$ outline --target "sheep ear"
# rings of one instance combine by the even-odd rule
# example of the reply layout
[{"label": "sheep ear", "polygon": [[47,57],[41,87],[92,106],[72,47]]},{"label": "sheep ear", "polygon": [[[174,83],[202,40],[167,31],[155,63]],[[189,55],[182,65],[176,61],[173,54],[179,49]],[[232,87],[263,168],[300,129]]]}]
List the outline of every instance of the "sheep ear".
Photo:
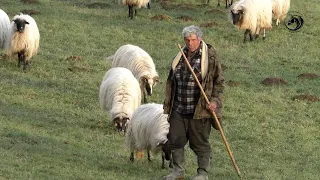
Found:
[{"label": "sheep ear", "polygon": [[141,76],[143,77],[140,77],[139,83],[143,83],[147,82],[147,80],[146,76]]}]

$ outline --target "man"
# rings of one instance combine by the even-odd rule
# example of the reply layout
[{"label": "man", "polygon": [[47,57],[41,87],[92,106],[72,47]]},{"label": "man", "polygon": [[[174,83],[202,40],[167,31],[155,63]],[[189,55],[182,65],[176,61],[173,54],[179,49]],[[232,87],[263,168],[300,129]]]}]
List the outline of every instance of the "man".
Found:
[{"label": "man", "polygon": [[208,179],[208,170],[210,162],[211,150],[211,146],[209,139],[212,124],[216,128],[211,112],[215,112],[220,122],[221,116],[222,98],[224,87],[224,79],[221,66],[215,49],[210,45],[205,43],[202,39],[202,33],[198,26],[193,26],[184,27],[182,34],[185,44],[183,50],[207,97],[211,104],[207,104],[194,77],[188,67],[181,53],[176,56],[172,63],[172,67],[166,82],[166,98],[164,102],[164,113],[169,115],[169,119],[170,127],[168,137],[172,151],[173,165],[174,165],[172,173],[164,178],[164,180],[179,179],[184,179],[184,147],[189,140],[189,146],[197,156],[198,167],[196,176],[192,179],[197,180],[204,180]]}]

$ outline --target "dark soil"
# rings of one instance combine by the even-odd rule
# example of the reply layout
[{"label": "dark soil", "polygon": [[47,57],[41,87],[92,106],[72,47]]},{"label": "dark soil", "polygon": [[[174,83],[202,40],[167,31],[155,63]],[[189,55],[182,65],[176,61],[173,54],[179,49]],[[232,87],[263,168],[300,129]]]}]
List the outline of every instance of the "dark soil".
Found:
[{"label": "dark soil", "polygon": [[298,95],[293,97],[292,100],[302,100],[306,101],[315,102],[320,101],[320,99],[317,97],[312,95],[306,94],[304,95]]},{"label": "dark soil", "polygon": [[269,78],[271,77],[264,79],[262,82],[262,84],[269,86],[276,85],[286,85],[287,83],[287,81],[282,78]]},{"label": "dark soil", "polygon": [[169,20],[173,19],[169,16],[165,14],[161,15],[157,15],[151,18],[151,20]]},{"label": "dark soil", "polygon": [[19,11],[24,14],[27,14],[31,16],[33,15],[37,15],[41,13],[40,12],[32,9],[27,10],[29,9],[26,9]]},{"label": "dark soil", "polygon": [[179,19],[185,22],[192,21],[193,21],[193,18],[192,18],[188,16],[181,16],[176,19]]},{"label": "dark soil", "polygon": [[215,22],[209,22],[201,24],[200,23],[200,27],[206,27],[209,28],[216,27],[219,25]]},{"label": "dark soil", "polygon": [[37,0],[21,0],[22,3],[29,4],[36,4],[40,2]]},{"label": "dark soil", "polygon": [[301,74],[297,77],[300,79],[315,79],[319,77],[317,74],[311,73],[305,73]]},{"label": "dark soil", "polygon": [[74,56],[76,55],[68,57],[67,56],[66,60],[76,61],[80,61],[84,59],[83,58],[82,56]]},{"label": "dark soil", "polygon": [[231,80],[227,81],[227,85],[231,87],[236,87],[240,86],[240,82],[236,81]]}]

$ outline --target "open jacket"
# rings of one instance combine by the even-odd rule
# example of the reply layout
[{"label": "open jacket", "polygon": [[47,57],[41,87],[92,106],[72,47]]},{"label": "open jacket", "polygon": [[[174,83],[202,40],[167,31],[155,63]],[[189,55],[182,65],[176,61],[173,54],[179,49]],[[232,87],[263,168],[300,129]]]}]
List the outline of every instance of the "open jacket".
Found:
[{"label": "open jacket", "polygon": [[[224,81],[223,72],[217,54],[216,50],[210,44],[206,44],[202,42],[203,46],[202,47],[203,51],[205,47],[207,54],[202,54],[202,56],[206,55],[207,58],[202,58],[201,64],[202,70],[207,72],[201,72],[203,76],[201,85],[207,97],[210,102],[216,102],[217,106],[215,113],[220,120],[222,116],[221,112],[222,106],[222,99],[224,87]],[[175,97],[176,88],[175,75],[174,77],[175,60],[181,58],[178,53],[178,58],[176,57],[172,64],[173,64],[166,82],[166,98],[163,105],[164,113],[170,115],[172,110],[174,97]],[[201,92],[201,94],[195,110],[193,119],[211,118],[211,114],[206,108],[207,103]]]}]

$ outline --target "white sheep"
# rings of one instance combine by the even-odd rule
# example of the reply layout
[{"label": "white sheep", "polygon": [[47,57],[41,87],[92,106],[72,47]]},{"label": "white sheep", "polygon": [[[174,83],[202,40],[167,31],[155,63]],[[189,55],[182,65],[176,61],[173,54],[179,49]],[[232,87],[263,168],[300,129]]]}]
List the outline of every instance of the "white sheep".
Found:
[{"label": "white sheep", "polygon": [[284,20],[289,10],[290,6],[290,0],[272,0],[272,7],[273,19],[277,20],[276,21],[276,25],[279,25],[280,22]]},{"label": "white sheep", "polygon": [[[148,160],[151,161],[151,156],[150,152],[153,152],[155,154],[159,153],[162,149],[162,168],[165,167],[164,163],[164,159],[169,160],[171,159],[171,153],[167,136],[170,126],[167,120],[168,116],[167,114],[163,114],[163,105],[152,103],[144,104],[138,107],[133,114],[131,119],[128,125],[128,129],[126,135],[126,139],[127,145],[130,149],[130,159],[133,163],[134,159],[134,151],[142,151],[146,150],[148,154]],[[171,167],[171,161],[170,164]]]},{"label": "white sheep", "polygon": [[249,35],[251,41],[255,38],[259,37],[259,35],[262,29],[263,29],[263,39],[265,39],[265,30],[268,29],[266,30],[272,29],[272,4],[271,0],[242,0],[235,2],[230,8],[229,18],[230,18],[235,26],[239,29],[241,29],[246,30],[244,34],[244,42],[246,42],[246,36]]},{"label": "white sheep", "polygon": [[11,24],[11,30],[9,43],[7,51],[8,56],[12,56],[13,55],[18,54],[18,64],[19,68],[22,61],[24,64],[23,70],[26,71],[30,63],[30,59],[37,53],[39,47],[40,35],[38,27],[35,21],[31,16],[24,14],[20,13],[19,15],[15,15]]},{"label": "white sheep", "polygon": [[9,40],[10,24],[10,20],[7,14],[1,9],[0,10],[0,49],[5,49],[7,47]]},{"label": "white sheep", "polygon": [[129,14],[129,16],[132,20],[135,13],[136,16],[137,13],[136,8],[147,7],[149,10],[150,8],[150,3],[149,1],[151,0],[122,0],[122,4],[128,6]]},{"label": "white sheep", "polygon": [[141,92],[138,81],[136,80],[131,71],[125,68],[119,67],[115,67],[117,68],[112,68],[107,71],[100,86],[99,96],[100,108],[105,111],[109,111],[111,120],[118,131],[126,131],[127,124],[131,118],[132,114],[141,103]]},{"label": "white sheep", "polygon": [[121,46],[113,55],[106,58],[112,61],[112,67],[124,67],[132,71],[133,74],[139,82],[141,90],[143,95],[143,99],[144,103],[147,103],[146,96],[146,92],[150,97],[152,94],[153,88],[159,81],[159,76],[156,70],[155,64],[154,64],[153,60],[148,53],[139,47],[131,44]]}]

